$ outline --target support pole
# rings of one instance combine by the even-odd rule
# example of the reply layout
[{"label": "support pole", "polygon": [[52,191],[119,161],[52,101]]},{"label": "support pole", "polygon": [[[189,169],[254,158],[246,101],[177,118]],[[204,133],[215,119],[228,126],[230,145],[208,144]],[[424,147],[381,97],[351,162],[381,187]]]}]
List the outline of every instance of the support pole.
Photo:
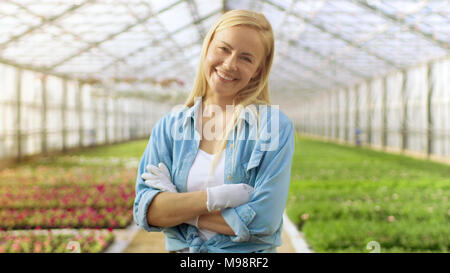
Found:
[{"label": "support pole", "polygon": [[22,69],[18,68],[16,70],[16,91],[17,96],[16,99],[16,130],[17,152],[17,161],[19,162],[21,161],[23,156],[22,145],[22,140],[21,119],[21,94],[22,89],[21,91],[22,84],[21,86],[22,76]]},{"label": "support pole", "polygon": [[334,122],[332,108],[333,110],[332,103],[332,92],[328,92],[328,128],[327,137],[330,139],[332,139],[333,126]]},{"label": "support pole", "polygon": [[356,145],[360,145],[361,143],[361,133],[360,122],[359,103],[359,87],[357,86],[355,86],[355,92],[354,90],[355,98],[355,108],[354,117],[355,143]]},{"label": "support pole", "polygon": [[367,110],[367,127],[366,132],[367,130],[366,137],[366,141],[370,146],[372,143],[372,124],[373,110],[372,91],[370,80],[366,82],[367,88],[367,100],[366,104]]},{"label": "support pole", "polygon": [[114,142],[120,142],[121,138],[120,139],[119,128],[119,114],[118,112],[119,108],[118,104],[119,102],[119,98],[114,98]]},{"label": "support pole", "polygon": [[61,108],[62,128],[62,149],[64,153],[67,151],[67,91],[67,80],[65,79],[64,78],[62,82],[63,84]]},{"label": "support pole", "polygon": [[401,129],[402,143],[402,151],[404,151],[408,149],[408,92],[409,94],[407,87],[408,87],[407,82],[408,84],[408,76],[407,71],[403,71],[402,74],[402,84],[401,88],[402,92],[402,106],[403,116]]},{"label": "support pole", "polygon": [[78,145],[80,148],[84,146],[84,133],[83,114],[83,84],[80,82],[78,82],[77,86],[78,90],[77,95],[77,112],[79,123],[79,143]]},{"label": "support pole", "polygon": [[427,106],[426,104],[427,110],[427,156],[429,157],[434,151],[434,128],[433,124],[432,105],[432,100],[434,92],[433,70],[433,63],[429,63],[427,66]]},{"label": "support pole", "polygon": [[387,81],[387,77],[384,78],[384,79],[382,103],[382,147],[386,149],[388,137],[387,126],[388,128],[387,109],[387,94],[388,90]]},{"label": "support pole", "polygon": [[48,155],[47,134],[47,76],[43,75],[41,78],[42,103],[41,112],[41,151],[45,156]]},{"label": "support pole", "polygon": [[349,104],[349,90],[347,89],[345,89],[345,117],[344,124],[345,122],[344,128],[345,130],[344,135],[344,139],[346,142],[349,141]]},{"label": "support pole", "polygon": [[92,102],[93,120],[93,135],[91,136],[93,139],[93,143],[90,144],[92,145],[96,145],[97,143],[97,135],[99,123],[98,120],[98,112],[97,108],[98,102],[97,104],[98,99],[99,98],[95,96],[92,98]]},{"label": "support pole", "polygon": [[108,126],[108,98],[105,93],[103,97],[104,101],[104,126],[105,140],[105,144],[107,144],[109,143]]},{"label": "support pole", "polygon": [[335,138],[339,139],[340,137],[340,114],[339,109],[340,111],[339,103],[340,95],[340,91],[339,89],[336,93],[336,99],[335,97],[336,102],[335,111],[335,120],[336,118],[335,127]]}]

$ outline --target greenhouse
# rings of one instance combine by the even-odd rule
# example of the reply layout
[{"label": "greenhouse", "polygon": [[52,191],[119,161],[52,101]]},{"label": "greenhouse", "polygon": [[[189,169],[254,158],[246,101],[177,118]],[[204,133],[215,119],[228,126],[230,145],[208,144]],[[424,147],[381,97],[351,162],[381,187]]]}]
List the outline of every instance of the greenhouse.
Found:
[{"label": "greenhouse", "polygon": [[450,203],[450,2],[446,0],[149,0],[4,0],[0,5],[0,252],[167,252],[162,232],[149,232],[137,226],[133,218],[137,172],[152,131],[159,120],[177,106],[183,105],[193,88],[201,59],[202,43],[211,28],[223,14],[233,10],[249,10],[264,14],[272,28],[275,42],[273,62],[268,81],[271,104],[277,105],[293,124],[295,139],[289,187],[282,229],[282,243],[277,252],[369,252],[371,243],[375,242],[381,252],[448,252],[450,245]]}]

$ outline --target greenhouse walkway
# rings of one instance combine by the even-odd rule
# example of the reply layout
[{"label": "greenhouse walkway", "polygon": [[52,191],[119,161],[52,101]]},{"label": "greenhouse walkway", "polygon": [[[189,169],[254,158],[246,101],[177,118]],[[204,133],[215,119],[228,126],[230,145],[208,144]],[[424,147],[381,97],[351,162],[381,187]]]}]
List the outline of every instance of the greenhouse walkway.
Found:
[{"label": "greenhouse walkway", "polygon": [[[147,232],[133,225],[124,230],[116,230],[116,242],[106,251],[114,253],[118,252],[127,253],[167,253],[165,246],[165,239],[163,233],[159,232]],[[284,222],[282,236],[282,246],[277,249],[278,253],[306,253],[311,252],[303,239],[303,235],[297,231],[295,227],[284,214]]]}]

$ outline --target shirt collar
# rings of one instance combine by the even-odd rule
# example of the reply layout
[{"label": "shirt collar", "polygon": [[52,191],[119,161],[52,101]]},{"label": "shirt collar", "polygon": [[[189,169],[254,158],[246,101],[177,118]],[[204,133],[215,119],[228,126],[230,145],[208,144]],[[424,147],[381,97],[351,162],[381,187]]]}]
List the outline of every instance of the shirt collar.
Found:
[{"label": "shirt collar", "polygon": [[184,127],[185,127],[187,122],[192,120],[193,119],[195,120],[198,116],[200,113],[202,106],[202,99],[195,99],[194,104],[192,107],[188,108],[184,117],[183,126]]}]

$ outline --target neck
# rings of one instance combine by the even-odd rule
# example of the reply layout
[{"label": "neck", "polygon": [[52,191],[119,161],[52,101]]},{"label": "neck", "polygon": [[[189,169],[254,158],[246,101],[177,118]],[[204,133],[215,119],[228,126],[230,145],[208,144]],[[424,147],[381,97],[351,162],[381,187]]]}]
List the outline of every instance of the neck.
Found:
[{"label": "neck", "polygon": [[226,106],[228,105],[232,106],[234,97],[229,97],[221,96],[215,93],[211,92],[207,92],[206,96],[204,98],[203,104],[204,106],[209,105],[216,105],[220,107],[223,111],[226,111]]}]

